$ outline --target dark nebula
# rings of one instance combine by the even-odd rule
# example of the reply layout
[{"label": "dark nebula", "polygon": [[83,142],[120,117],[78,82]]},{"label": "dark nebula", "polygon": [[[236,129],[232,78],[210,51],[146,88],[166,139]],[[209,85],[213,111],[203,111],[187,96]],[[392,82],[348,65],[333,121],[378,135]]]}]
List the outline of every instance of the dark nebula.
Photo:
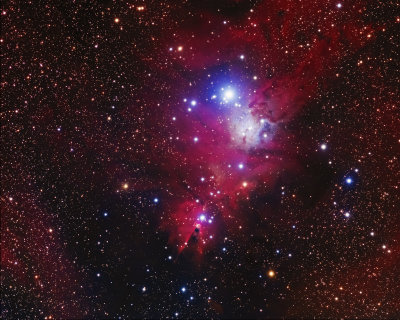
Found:
[{"label": "dark nebula", "polygon": [[2,6],[1,53],[1,310],[3,319],[246,318],[400,318],[400,216],[399,7],[396,1],[227,0],[167,1],[74,1],[4,2]]}]

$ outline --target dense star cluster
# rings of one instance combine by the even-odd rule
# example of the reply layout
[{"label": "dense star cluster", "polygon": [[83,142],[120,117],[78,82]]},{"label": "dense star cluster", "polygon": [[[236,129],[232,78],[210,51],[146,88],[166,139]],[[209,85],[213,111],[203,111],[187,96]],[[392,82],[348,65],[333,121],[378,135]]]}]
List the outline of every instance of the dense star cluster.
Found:
[{"label": "dense star cluster", "polygon": [[399,7],[397,1],[223,0],[161,1],[8,1],[4,2],[1,12],[1,318],[81,319],[88,318],[393,318],[400,317],[400,216]]}]

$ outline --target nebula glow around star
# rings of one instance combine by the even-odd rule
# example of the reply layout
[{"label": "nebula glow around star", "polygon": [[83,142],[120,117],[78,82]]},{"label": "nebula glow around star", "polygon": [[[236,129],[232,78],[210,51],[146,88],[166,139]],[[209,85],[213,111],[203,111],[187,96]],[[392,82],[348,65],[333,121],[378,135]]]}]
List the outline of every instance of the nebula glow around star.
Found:
[{"label": "nebula glow around star", "polygon": [[19,3],[7,0],[2,9],[1,154],[1,306],[3,319],[30,318],[58,319],[175,318],[399,318],[399,267],[400,233],[399,154],[400,148],[398,11],[395,1],[297,1],[275,0],[129,1]]}]

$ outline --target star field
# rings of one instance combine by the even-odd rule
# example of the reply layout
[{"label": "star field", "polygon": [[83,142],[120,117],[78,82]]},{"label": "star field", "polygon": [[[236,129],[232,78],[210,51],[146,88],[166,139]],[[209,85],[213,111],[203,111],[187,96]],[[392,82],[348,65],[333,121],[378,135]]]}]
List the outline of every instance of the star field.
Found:
[{"label": "star field", "polygon": [[67,1],[20,2],[14,0],[3,2],[1,39],[1,311],[3,319],[36,318],[44,319],[219,318],[400,318],[400,210],[399,15],[396,1],[338,1],[282,0],[107,1],[93,2]]}]

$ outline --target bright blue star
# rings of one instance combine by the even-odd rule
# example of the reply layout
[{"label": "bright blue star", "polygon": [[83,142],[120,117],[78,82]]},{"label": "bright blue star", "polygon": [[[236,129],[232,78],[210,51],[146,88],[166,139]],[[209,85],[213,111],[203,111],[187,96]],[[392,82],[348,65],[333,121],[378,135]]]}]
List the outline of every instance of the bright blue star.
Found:
[{"label": "bright blue star", "polygon": [[233,98],[234,96],[234,91],[230,89],[229,89],[227,90],[226,90],[224,94],[224,98],[228,100]]},{"label": "bright blue star", "polygon": [[222,100],[223,103],[227,103],[231,101],[231,100],[235,98],[235,91],[231,88],[227,87],[229,88],[221,88],[222,94],[221,96]]}]

